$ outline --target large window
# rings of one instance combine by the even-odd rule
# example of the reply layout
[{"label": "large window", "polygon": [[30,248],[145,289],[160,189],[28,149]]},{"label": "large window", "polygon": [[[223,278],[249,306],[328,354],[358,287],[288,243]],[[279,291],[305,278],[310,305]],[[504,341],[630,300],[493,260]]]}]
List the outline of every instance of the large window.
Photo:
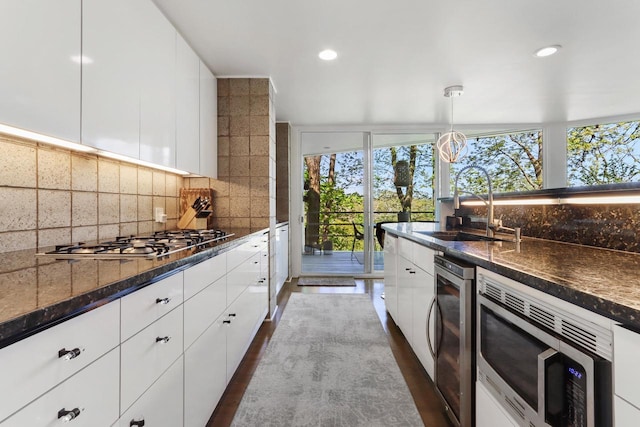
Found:
[{"label": "large window", "polygon": [[570,128],[567,133],[568,154],[567,159],[568,166],[567,173],[569,186],[579,186],[634,182],[640,182],[640,121],[632,121]]},{"label": "large window", "polygon": [[[453,189],[455,177],[461,169],[473,163],[486,169],[492,181],[494,192],[507,192],[537,190],[543,188],[542,167],[542,130],[532,130],[498,135],[469,137],[467,141],[469,148],[467,156],[457,163],[451,164],[451,184]],[[458,184],[461,189],[479,194],[487,193],[487,186],[486,179],[482,173],[475,169],[469,169],[459,177]]]}]

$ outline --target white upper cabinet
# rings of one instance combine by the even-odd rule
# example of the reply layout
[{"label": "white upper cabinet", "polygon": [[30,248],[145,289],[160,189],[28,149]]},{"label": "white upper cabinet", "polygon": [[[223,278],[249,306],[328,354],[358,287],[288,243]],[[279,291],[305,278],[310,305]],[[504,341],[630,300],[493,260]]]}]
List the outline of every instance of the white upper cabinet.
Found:
[{"label": "white upper cabinet", "polygon": [[200,171],[199,134],[199,75],[200,59],[181,36],[177,33],[176,56],[176,167],[181,170],[198,173]]},{"label": "white upper cabinet", "polygon": [[176,70],[176,31],[153,3],[149,0],[139,2],[142,9],[142,15],[139,22],[139,38],[141,50],[140,55],[141,65],[140,74],[142,78],[140,84],[140,159],[164,166],[175,167],[176,161],[176,96],[175,92]]},{"label": "white upper cabinet", "polygon": [[215,77],[204,63],[200,62],[200,175],[206,176],[212,178],[217,178],[217,81]]},{"label": "white upper cabinet", "polygon": [[139,158],[140,150],[140,126],[141,72],[142,46],[139,35],[145,18],[141,1],[119,0],[83,0],[83,20],[82,43],[83,55],[92,62],[83,66],[82,83],[82,142],[91,146],[135,158]]},{"label": "white upper cabinet", "polygon": [[0,0],[0,50],[3,56],[0,68],[0,123],[26,129],[76,142],[80,142],[80,108],[81,0],[76,0]]}]

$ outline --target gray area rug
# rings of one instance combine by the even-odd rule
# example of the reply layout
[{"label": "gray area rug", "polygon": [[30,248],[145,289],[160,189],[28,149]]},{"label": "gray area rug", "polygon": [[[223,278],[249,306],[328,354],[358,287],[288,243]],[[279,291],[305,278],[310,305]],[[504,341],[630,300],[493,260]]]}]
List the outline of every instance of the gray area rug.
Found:
[{"label": "gray area rug", "polygon": [[340,295],[292,293],[278,326],[251,380],[235,415],[232,426],[381,426],[424,426],[411,395],[393,356],[386,337],[369,297],[365,295],[345,294]]},{"label": "gray area rug", "polygon": [[301,286],[354,286],[356,285],[353,277],[300,277],[298,280],[298,285]]}]

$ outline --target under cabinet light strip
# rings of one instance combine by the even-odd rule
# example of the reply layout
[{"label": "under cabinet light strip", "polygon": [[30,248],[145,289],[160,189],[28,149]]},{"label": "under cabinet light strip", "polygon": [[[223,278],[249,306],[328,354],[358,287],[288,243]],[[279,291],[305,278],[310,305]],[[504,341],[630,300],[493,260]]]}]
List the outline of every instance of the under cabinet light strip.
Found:
[{"label": "under cabinet light strip", "polygon": [[[640,204],[640,196],[614,196],[603,195],[599,196],[578,196],[558,198],[541,198],[519,199],[498,199],[493,202],[494,206],[505,205],[550,205],[569,204],[596,205],[619,204]],[[460,204],[467,206],[483,206],[487,204],[483,201],[473,200],[462,200]]]},{"label": "under cabinet light strip", "polygon": [[95,148],[77,143],[30,131],[1,124],[0,125],[0,132],[10,135],[56,146],[76,151],[91,153],[96,153],[97,151]]},{"label": "under cabinet light strip", "polygon": [[180,175],[189,175],[191,173],[173,168],[155,164],[148,162],[125,156],[97,149],[93,147],[79,143],[65,140],[22,129],[2,124],[0,124],[0,133],[31,140],[37,142],[64,148],[72,151],[88,153],[125,162],[131,163]]}]

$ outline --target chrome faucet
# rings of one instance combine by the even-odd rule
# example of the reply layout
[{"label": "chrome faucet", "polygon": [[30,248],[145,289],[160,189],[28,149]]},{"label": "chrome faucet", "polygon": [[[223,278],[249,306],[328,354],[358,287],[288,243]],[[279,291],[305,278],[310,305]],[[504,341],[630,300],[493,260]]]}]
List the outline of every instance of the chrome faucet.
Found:
[{"label": "chrome faucet", "polygon": [[[486,233],[487,237],[494,237],[495,232],[494,231],[495,225],[494,216],[493,195],[491,178],[486,170],[478,165],[473,164],[463,167],[456,176],[454,187],[454,209],[459,209],[460,207],[459,193],[465,193],[473,195],[483,201],[488,208]],[[487,199],[486,201],[481,197],[474,193],[466,191],[458,191],[458,180],[462,173],[467,170],[474,168],[482,172],[485,176],[487,181],[488,187]]]}]

